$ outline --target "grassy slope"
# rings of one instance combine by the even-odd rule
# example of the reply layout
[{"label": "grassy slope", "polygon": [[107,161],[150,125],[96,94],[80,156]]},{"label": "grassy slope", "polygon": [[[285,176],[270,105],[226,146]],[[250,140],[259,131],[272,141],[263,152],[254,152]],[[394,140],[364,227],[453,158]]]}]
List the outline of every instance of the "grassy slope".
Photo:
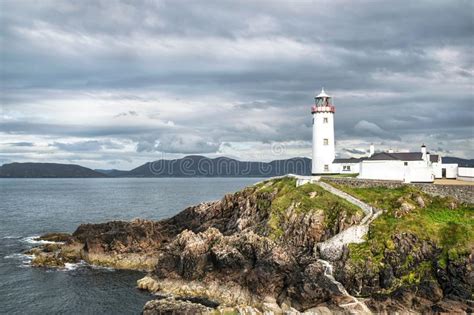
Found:
[{"label": "grassy slope", "polygon": [[[395,234],[406,232],[413,233],[421,239],[434,241],[442,250],[438,262],[441,267],[446,264],[447,259],[455,260],[462,256],[468,255],[474,246],[474,204],[459,204],[451,198],[432,197],[413,187],[405,186],[395,189],[381,187],[373,188],[354,188],[343,185],[330,184],[378,208],[386,210],[387,211],[372,223],[365,244],[350,244],[350,260],[357,265],[365,264],[369,260],[376,266],[383,267],[382,261],[385,249],[395,250],[391,237]],[[432,262],[426,262],[413,269],[410,265],[410,254],[406,262],[400,268],[406,268],[406,276],[401,279],[399,285],[405,282],[410,283],[418,282],[432,266]],[[407,203],[415,207],[405,215],[396,216],[402,203]],[[425,208],[420,207],[416,201],[416,197],[422,197],[425,202]]]},{"label": "grassy slope", "polygon": [[[283,179],[271,180],[261,183],[256,186],[256,194],[272,193],[276,191],[276,195],[271,203],[259,205],[260,208],[266,208],[270,210],[270,216],[268,224],[270,228],[271,232],[270,236],[275,239],[283,235],[282,224],[286,218],[286,210],[293,205],[294,209],[297,213],[307,213],[320,210],[324,212],[326,227],[332,227],[345,211],[348,220],[355,215],[363,216],[362,210],[341,198],[334,195],[326,191],[316,184],[307,184],[297,187],[295,178],[281,178]],[[316,194],[312,199],[310,194]]]}]

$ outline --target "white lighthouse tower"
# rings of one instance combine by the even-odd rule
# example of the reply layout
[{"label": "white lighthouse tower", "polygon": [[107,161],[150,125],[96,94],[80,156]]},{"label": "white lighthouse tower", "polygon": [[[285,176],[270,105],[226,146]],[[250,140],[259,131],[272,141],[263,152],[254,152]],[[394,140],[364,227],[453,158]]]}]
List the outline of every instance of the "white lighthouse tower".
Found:
[{"label": "white lighthouse tower", "polygon": [[335,108],[332,103],[332,98],[326,94],[323,87],[320,94],[315,97],[315,105],[313,106],[311,111],[313,116],[313,130],[312,175],[328,174],[332,172],[332,164],[335,158],[334,118]]}]

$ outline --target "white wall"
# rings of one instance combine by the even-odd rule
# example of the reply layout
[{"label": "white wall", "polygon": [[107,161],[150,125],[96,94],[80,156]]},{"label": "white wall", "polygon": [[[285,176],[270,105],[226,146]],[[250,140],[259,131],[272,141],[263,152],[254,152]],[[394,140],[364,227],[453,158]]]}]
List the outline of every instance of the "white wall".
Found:
[{"label": "white wall", "polygon": [[461,180],[470,181],[474,181],[474,168],[470,167],[458,167],[458,172],[457,179]]},{"label": "white wall", "polygon": [[[312,167],[312,174],[334,173],[332,163],[335,158],[335,149],[334,126],[334,113],[330,112],[317,112],[313,114],[313,144]],[[329,165],[329,171],[324,171],[324,165]],[[324,139],[328,139],[328,145],[324,145]],[[324,124],[324,118],[327,118],[328,122]]]},{"label": "white wall", "polygon": [[364,179],[392,180],[396,181],[413,182],[433,182],[434,178],[432,167],[424,161],[409,161],[406,166],[404,161],[376,161],[366,160],[361,163],[359,176],[357,177]]},{"label": "white wall", "polygon": [[442,163],[441,166],[441,170],[444,169],[446,169],[446,178],[450,179],[454,179],[457,178],[458,172],[458,164],[448,164]]},{"label": "white wall", "polygon": [[409,182],[433,182],[435,177],[433,173],[433,169],[430,162],[430,165],[425,161],[409,161],[407,166],[405,166],[405,177],[404,181],[408,183]]},{"label": "white wall", "polygon": [[403,161],[370,161],[366,160],[361,162],[360,171],[358,178],[367,179],[389,180],[402,181],[404,180],[404,165]]},{"label": "white wall", "polygon": [[442,168],[441,163],[433,162],[435,163],[432,163],[433,171],[433,175],[434,173],[435,178],[442,178]]},{"label": "white wall", "polygon": [[[343,174],[356,174],[360,172],[360,164],[359,162],[357,163],[337,163],[333,164],[333,168],[332,169],[334,173]],[[343,166],[350,166],[350,171],[345,171]]]}]

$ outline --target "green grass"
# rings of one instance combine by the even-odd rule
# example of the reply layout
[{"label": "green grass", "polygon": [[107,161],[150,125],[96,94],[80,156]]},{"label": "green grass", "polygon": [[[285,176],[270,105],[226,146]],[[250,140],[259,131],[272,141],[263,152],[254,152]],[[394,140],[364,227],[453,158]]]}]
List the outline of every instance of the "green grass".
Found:
[{"label": "green grass", "polygon": [[[359,244],[350,244],[350,259],[353,264],[361,268],[369,262],[377,268],[383,268],[383,260],[385,251],[397,250],[391,238],[396,234],[403,233],[413,233],[421,240],[429,240],[433,242],[441,249],[438,261],[440,267],[446,266],[448,260],[455,260],[467,256],[474,247],[474,205],[456,203],[453,198],[434,197],[421,192],[418,188],[410,186],[404,186],[392,189],[384,187],[366,188],[355,188],[339,184],[330,183],[338,188],[378,208],[387,210],[371,224],[367,238],[367,242]],[[431,262],[423,262],[415,266],[409,260],[414,257],[408,255],[407,259],[400,267],[401,271],[406,271],[396,285],[417,283],[423,277],[427,278],[427,272],[432,266]],[[415,207],[407,213],[400,215],[400,209],[402,202]],[[422,197],[426,206],[421,208],[416,199]]]},{"label": "green grass", "polygon": [[[459,247],[473,246],[474,238],[474,205],[470,204],[456,204],[452,198],[435,197],[430,196],[411,186],[403,186],[399,188],[392,189],[383,187],[371,188],[354,188],[346,186],[333,184],[333,185],[362,200],[378,208],[386,210],[386,212],[376,220],[372,224],[369,234],[370,239],[385,239],[395,232],[411,232],[424,239],[434,240],[444,247],[461,246]],[[415,206],[415,209],[400,217],[396,217],[397,211],[400,207],[402,202]],[[416,201],[416,197],[421,197],[425,203],[425,207],[421,208]],[[451,209],[451,204],[455,205],[454,209]]]},{"label": "green grass", "polygon": [[[284,223],[287,221],[288,209],[292,208],[296,213],[305,214],[314,211],[322,211],[324,214],[326,227],[332,228],[341,217],[346,213],[346,220],[350,220],[353,215],[363,216],[362,210],[348,202],[328,192],[316,184],[305,184],[296,188],[296,179],[292,178],[281,178],[283,179],[272,180],[258,184],[255,191],[259,195],[257,199],[257,206],[261,209],[269,211],[268,227],[270,228],[270,237],[276,239],[284,235]],[[271,201],[264,197],[265,194],[275,194]],[[310,197],[313,193],[314,197]]]}]

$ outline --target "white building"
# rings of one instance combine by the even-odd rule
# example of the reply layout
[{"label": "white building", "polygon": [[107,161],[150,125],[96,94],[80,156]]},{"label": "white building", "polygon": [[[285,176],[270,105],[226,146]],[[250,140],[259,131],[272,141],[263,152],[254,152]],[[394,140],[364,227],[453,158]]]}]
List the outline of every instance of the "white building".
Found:
[{"label": "white building", "polygon": [[452,163],[446,164],[441,162],[441,161],[438,163],[433,163],[434,172],[435,174],[435,178],[442,178],[453,179],[457,178],[458,172],[458,164]]},{"label": "white building", "polygon": [[430,155],[425,145],[422,145],[420,152],[385,152],[375,153],[374,145],[370,145],[369,156],[358,158],[336,159],[335,154],[334,120],[335,108],[331,98],[323,89],[315,98],[315,104],[312,108],[313,125],[312,175],[335,174],[358,174],[358,178],[367,179],[400,181],[408,183],[413,182],[433,182],[435,178],[454,178],[474,180],[474,168],[458,169],[458,164],[443,164],[440,155]]},{"label": "white building", "polygon": [[342,158],[338,159],[334,159],[332,167],[332,170],[337,174],[358,174],[360,171],[360,167],[361,159],[357,158]]},{"label": "white building", "polygon": [[324,89],[322,89],[321,93],[315,97],[315,104],[312,108],[311,112],[313,117],[312,123],[313,125],[312,172],[313,175],[334,173],[332,166],[335,156],[334,118],[335,108],[332,102],[332,98],[325,93]]},{"label": "white building", "polygon": [[360,167],[359,178],[366,179],[388,180],[401,181],[408,183],[413,182],[433,182],[435,177],[435,170],[433,166],[433,161],[438,162],[440,158],[436,155],[431,156],[427,151],[425,146],[423,145],[420,152],[408,152],[392,153],[386,152],[376,153],[370,157],[361,160]]},{"label": "white building", "polygon": [[467,181],[474,181],[474,168],[470,167],[460,167],[458,168],[457,179]]}]

